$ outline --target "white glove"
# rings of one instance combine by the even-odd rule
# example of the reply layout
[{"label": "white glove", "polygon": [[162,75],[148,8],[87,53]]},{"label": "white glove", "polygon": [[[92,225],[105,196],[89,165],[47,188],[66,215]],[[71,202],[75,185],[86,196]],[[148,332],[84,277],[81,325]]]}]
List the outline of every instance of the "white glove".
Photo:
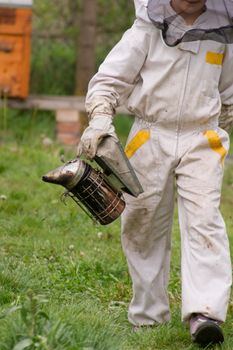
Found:
[{"label": "white glove", "polygon": [[77,156],[85,155],[89,159],[93,159],[96,154],[98,146],[103,138],[107,136],[111,136],[118,140],[117,136],[115,132],[115,129],[112,123],[112,115],[104,115],[96,114],[90,121],[88,127],[84,131],[77,149]]},{"label": "white glove", "polygon": [[233,105],[223,105],[222,107],[221,114],[219,118],[219,126],[230,134],[233,128]]}]

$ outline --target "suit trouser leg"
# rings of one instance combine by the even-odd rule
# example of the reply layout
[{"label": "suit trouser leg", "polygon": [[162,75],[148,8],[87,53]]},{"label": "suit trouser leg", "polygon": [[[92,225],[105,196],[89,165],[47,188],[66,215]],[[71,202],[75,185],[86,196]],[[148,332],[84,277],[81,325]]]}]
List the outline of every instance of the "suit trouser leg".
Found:
[{"label": "suit trouser leg", "polygon": [[[191,141],[193,145],[192,150],[186,153],[176,171],[177,175],[178,203],[182,248],[182,318],[187,321],[193,313],[201,313],[208,317],[221,321],[225,321],[230,292],[231,280],[231,265],[228,240],[223,219],[219,210],[222,178],[223,176],[223,164],[221,161],[221,152],[211,149],[207,139],[202,134],[197,141]],[[219,140],[219,147],[222,147],[226,141],[220,131]],[[223,144],[220,141],[222,135],[222,139]]]},{"label": "suit trouser leg", "polygon": [[[122,245],[127,261],[133,285],[133,297],[129,307],[128,320],[135,325],[146,325],[168,321],[170,317],[169,304],[167,293],[167,289],[170,264],[170,257],[171,243],[170,245],[174,200],[174,174],[171,168],[172,158],[168,155],[162,162],[161,159],[162,146],[158,140],[158,135],[153,135],[151,130],[151,139],[139,149],[136,153],[130,160],[135,169],[145,191],[139,198],[134,198],[130,196],[126,196],[126,208],[122,216]],[[169,151],[173,148],[167,145]],[[138,130],[136,129],[133,134],[137,134]]]},{"label": "suit trouser leg", "polygon": [[127,205],[122,220],[122,244],[124,252],[126,256],[129,269],[133,284],[133,298],[129,307],[128,317],[130,322],[136,325],[144,325],[164,322],[169,320],[170,316],[167,292],[168,279],[170,266],[170,238],[172,222],[173,204],[173,199],[169,195],[169,201],[167,195],[158,202],[156,207],[150,205],[150,200],[147,206],[143,205],[141,208]]}]

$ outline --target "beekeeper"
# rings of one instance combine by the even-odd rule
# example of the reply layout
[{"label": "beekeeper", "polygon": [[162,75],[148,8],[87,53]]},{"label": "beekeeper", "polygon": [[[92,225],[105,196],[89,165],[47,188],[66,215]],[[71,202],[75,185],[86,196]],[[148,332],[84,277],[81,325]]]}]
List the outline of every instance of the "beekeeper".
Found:
[{"label": "beekeeper", "polygon": [[[130,112],[135,115],[135,121],[129,135],[125,151],[144,189],[144,193],[137,198],[125,194],[127,206],[122,216],[122,243],[133,284],[133,297],[129,307],[128,317],[130,322],[136,326],[152,325],[169,321],[170,317],[167,288],[170,265],[171,233],[174,204],[174,181],[177,189],[179,220],[181,236],[182,319],[189,322],[193,340],[201,344],[216,343],[224,341],[220,323],[225,321],[231,286],[231,265],[228,240],[224,222],[219,209],[224,163],[229,147],[229,131],[233,123],[233,45],[218,37],[218,33],[207,31],[204,23],[211,22],[216,26],[208,1],[202,0],[193,1],[185,0],[157,1],[135,0],[137,20],[109,54],[90,83],[86,103],[90,124],[83,134],[77,153],[93,158],[103,137],[110,135],[117,138],[112,122],[116,107],[125,104]],[[228,14],[224,15],[220,12],[220,16],[226,19]],[[219,128],[219,116],[222,124]],[[232,9],[232,3],[228,6]]]}]

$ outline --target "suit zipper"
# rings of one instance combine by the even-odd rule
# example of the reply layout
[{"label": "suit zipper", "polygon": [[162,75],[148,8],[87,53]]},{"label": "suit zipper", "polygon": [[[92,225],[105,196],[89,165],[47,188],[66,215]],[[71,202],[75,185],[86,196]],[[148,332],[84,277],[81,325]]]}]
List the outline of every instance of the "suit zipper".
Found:
[{"label": "suit zipper", "polygon": [[180,97],[180,101],[177,115],[177,119],[176,138],[176,151],[175,155],[177,159],[178,156],[179,136],[180,135],[181,123],[181,118],[183,107],[184,98],[186,89],[189,72],[190,66],[191,57],[191,53],[189,52],[188,51],[188,56],[187,65],[185,73],[184,81]]}]

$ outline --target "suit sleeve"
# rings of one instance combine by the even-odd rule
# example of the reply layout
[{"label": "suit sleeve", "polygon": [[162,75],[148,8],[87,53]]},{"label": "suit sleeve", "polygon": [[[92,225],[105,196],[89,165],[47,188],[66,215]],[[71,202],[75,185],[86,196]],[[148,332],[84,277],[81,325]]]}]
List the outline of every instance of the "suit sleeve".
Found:
[{"label": "suit sleeve", "polygon": [[222,103],[222,107],[221,112],[219,119],[219,126],[223,129],[229,133],[231,133],[233,126],[233,45],[226,45],[226,51],[223,63],[223,67],[221,76],[220,81],[219,89]]},{"label": "suit sleeve", "polygon": [[223,63],[222,71],[220,79],[219,92],[220,90],[221,100],[223,105],[233,105],[233,45],[231,44],[227,45],[226,46],[226,50]]},{"label": "suit sleeve", "polygon": [[151,28],[150,24],[144,23],[140,23],[140,21],[136,21],[132,27],[126,32],[116,46],[113,48],[99,68],[98,73],[90,80],[86,101],[86,108],[89,115],[99,113],[109,114],[113,113],[116,107],[123,104],[131,93],[138,79],[139,79],[140,71],[146,59],[149,48],[150,34]]}]

